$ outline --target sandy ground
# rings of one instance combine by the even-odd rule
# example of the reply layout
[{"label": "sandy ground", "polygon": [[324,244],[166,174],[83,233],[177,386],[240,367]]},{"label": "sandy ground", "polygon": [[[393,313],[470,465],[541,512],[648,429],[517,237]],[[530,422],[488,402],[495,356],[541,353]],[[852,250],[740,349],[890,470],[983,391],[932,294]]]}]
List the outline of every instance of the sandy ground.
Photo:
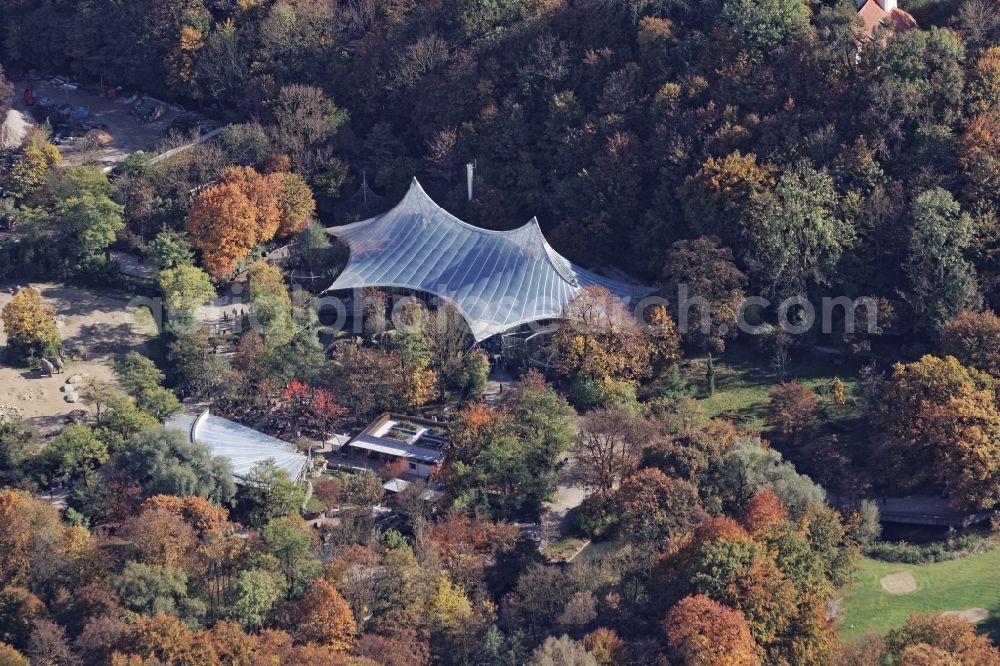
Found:
[{"label": "sandy ground", "polygon": [[[142,314],[136,317],[126,308],[127,300],[99,295],[80,289],[33,283],[32,285],[55,310],[65,348],[80,350],[87,360],[66,359],[66,372],[52,377],[43,376],[39,371],[13,367],[0,363],[0,404],[8,404],[20,410],[21,416],[44,432],[63,424],[65,415],[74,410],[85,408],[85,404],[65,402],[65,380],[76,373],[83,373],[97,381],[114,382],[114,374],[110,364],[116,356],[132,350],[143,351],[145,342],[153,329],[152,320]],[[10,301],[9,285],[0,285],[0,309]],[[0,345],[6,346],[6,336],[0,325]]]},{"label": "sandy ground", "polygon": [[972,608],[959,611],[946,611],[941,614],[945,616],[955,616],[961,619],[974,624],[987,620],[990,616],[990,612],[986,609],[982,608]]},{"label": "sandy ground", "polygon": [[86,151],[81,150],[81,141],[65,142],[58,146],[65,165],[75,166],[90,162],[110,165],[118,162],[128,155],[139,150],[154,152],[162,140],[165,131],[178,114],[170,106],[158,120],[145,124],[140,124],[135,116],[129,113],[130,107],[123,98],[112,99],[81,90],[71,90],[50,85],[47,81],[40,80],[31,82],[25,81],[13,82],[15,86],[14,107],[23,113],[29,120],[33,119],[28,106],[24,103],[23,93],[27,84],[33,85],[36,99],[47,97],[55,101],[57,105],[68,104],[74,107],[87,106],[90,110],[90,116],[85,122],[103,123],[115,141],[111,145]]},{"label": "sandy ground", "polygon": [[916,592],[918,588],[918,584],[912,573],[908,571],[904,571],[886,575],[879,580],[882,588],[891,594],[910,594]]}]

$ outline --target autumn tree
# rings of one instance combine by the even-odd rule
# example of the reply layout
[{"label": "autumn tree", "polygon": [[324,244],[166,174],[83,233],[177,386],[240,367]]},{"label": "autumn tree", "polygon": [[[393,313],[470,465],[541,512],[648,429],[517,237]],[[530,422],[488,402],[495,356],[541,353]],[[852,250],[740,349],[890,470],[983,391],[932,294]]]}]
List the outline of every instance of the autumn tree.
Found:
[{"label": "autumn tree", "polygon": [[56,322],[53,307],[43,303],[41,293],[31,287],[19,291],[2,309],[2,319],[12,359],[16,362],[26,362],[30,359],[53,355],[58,351],[61,341]]},{"label": "autumn tree", "polygon": [[709,156],[698,170],[685,181],[680,191],[686,218],[690,227],[696,234],[712,235],[720,237],[724,245],[735,248],[745,247],[750,229],[750,214],[756,205],[758,198],[775,187],[778,168],[770,163],[759,163],[756,156],[735,151],[721,158]]},{"label": "autumn tree", "polygon": [[808,387],[794,381],[782,384],[769,391],[769,400],[767,416],[768,425],[774,429],[791,444],[799,445],[806,442],[822,417],[823,410],[820,398]]},{"label": "autumn tree", "polygon": [[335,428],[342,424],[346,416],[346,410],[337,403],[333,394],[325,389],[312,387],[307,383],[296,380],[292,380],[279,396],[279,405],[274,411],[278,429],[293,439],[304,436],[325,439],[330,436]]},{"label": "autumn tree", "polygon": [[321,578],[313,582],[296,604],[296,639],[304,643],[314,643],[331,646],[337,649],[346,650],[354,644],[357,631],[355,621],[350,609],[344,599],[330,583]]},{"label": "autumn tree", "polygon": [[991,311],[978,312],[972,311],[962,311],[949,323],[942,333],[941,342],[942,352],[946,355],[956,357],[962,364],[988,373],[996,377],[1000,377],[1000,318]]},{"label": "autumn tree", "polygon": [[[270,127],[271,138],[276,148],[290,156],[297,169],[314,176],[325,171],[329,173],[336,161],[328,144],[347,119],[347,113],[336,106],[321,89],[311,85],[291,84],[281,88],[271,107],[275,123]],[[340,183],[331,193],[336,195]]]},{"label": "autumn tree", "polygon": [[718,354],[725,350],[725,341],[734,337],[737,331],[738,310],[743,301],[747,278],[735,264],[732,251],[723,245],[717,236],[703,236],[697,239],[675,242],[669,250],[663,270],[663,276],[666,280],[666,296],[678,318],[684,342],[700,349]]},{"label": "autumn tree", "polygon": [[789,520],[788,512],[772,488],[766,487],[755,493],[743,511],[740,522],[749,533],[753,535],[766,531],[769,527]]},{"label": "autumn tree", "polygon": [[580,481],[602,493],[610,493],[624,479],[637,470],[642,450],[647,442],[648,433],[641,418],[631,410],[620,408],[605,408],[588,412],[580,422],[578,438],[573,450],[576,458],[574,470],[580,477]]},{"label": "autumn tree", "polygon": [[637,322],[609,291],[600,287],[586,287],[566,305],[562,322],[553,337],[552,345],[557,371],[572,377],[636,379],[647,376],[650,371],[650,357],[644,334]]},{"label": "autumn tree", "polygon": [[910,488],[930,482],[946,491],[952,504],[958,507],[990,508],[1000,502],[1000,414],[995,405],[993,380],[987,375],[963,366],[953,357],[940,358],[925,356],[918,361],[907,365],[897,364],[885,387],[879,413],[886,439],[883,448],[887,471],[900,487]]},{"label": "autumn tree", "polygon": [[536,648],[526,666],[553,666],[557,665],[588,666],[597,666],[598,662],[594,656],[588,652],[580,642],[572,639],[564,633],[561,637],[548,636],[543,643]]},{"label": "autumn tree", "polygon": [[676,324],[665,307],[658,304],[646,309],[642,316],[645,324],[651,369],[653,378],[663,378],[675,365],[681,358],[680,345],[680,337]]},{"label": "autumn tree", "polygon": [[188,214],[186,224],[194,246],[202,251],[204,266],[213,277],[220,277],[233,271],[237,264],[245,259],[255,246],[272,238],[278,230],[281,218],[278,202],[279,189],[275,187],[271,176],[262,176],[249,167],[232,167],[224,171],[218,183],[207,188],[199,194]]},{"label": "autumn tree", "polygon": [[57,148],[48,141],[48,137],[43,130],[39,129],[32,132],[27,139],[19,160],[12,165],[6,176],[7,185],[17,200],[26,200],[43,188],[47,181],[51,170],[60,164],[61,156]]},{"label": "autumn tree", "polygon": [[756,666],[760,664],[757,652],[757,646],[751,634],[745,618],[741,612],[725,606],[703,595],[684,597],[670,609],[663,624],[667,639],[667,648],[672,660],[685,666]]},{"label": "autumn tree", "polygon": [[31,666],[31,663],[26,657],[13,647],[5,643],[0,642],[0,663],[4,666]]},{"label": "autumn tree", "polygon": [[659,470],[646,468],[626,478],[615,493],[613,503],[621,510],[619,530],[633,539],[659,547],[665,547],[674,539],[688,532],[703,521],[707,516],[699,501],[697,489],[689,482],[668,477]]},{"label": "autumn tree", "polygon": [[304,229],[312,222],[316,206],[311,190],[302,177],[295,173],[289,172],[280,172],[275,174],[272,181],[279,191],[278,206],[280,213],[280,221],[278,230],[276,234],[279,238],[286,238]]},{"label": "autumn tree", "polygon": [[584,636],[582,640],[584,648],[594,656],[600,666],[614,666],[625,661],[627,648],[625,643],[614,630],[603,627],[599,627]]},{"label": "autumn tree", "polygon": [[[984,114],[976,117],[968,124],[959,146],[959,161],[968,181],[969,199],[990,202],[996,207],[1000,202],[1000,198],[996,193],[1000,183],[1000,117],[1000,106],[995,106]],[[1000,82],[1000,78],[992,84]]]},{"label": "autumn tree", "polygon": [[910,616],[904,626],[892,631],[887,635],[882,657],[888,662],[897,660],[901,663],[919,663],[908,659],[920,653],[937,655],[934,659],[924,662],[930,664],[992,664],[1000,661],[1000,651],[990,641],[988,637],[977,633],[974,625],[957,617],[931,614],[923,615],[915,614]]}]

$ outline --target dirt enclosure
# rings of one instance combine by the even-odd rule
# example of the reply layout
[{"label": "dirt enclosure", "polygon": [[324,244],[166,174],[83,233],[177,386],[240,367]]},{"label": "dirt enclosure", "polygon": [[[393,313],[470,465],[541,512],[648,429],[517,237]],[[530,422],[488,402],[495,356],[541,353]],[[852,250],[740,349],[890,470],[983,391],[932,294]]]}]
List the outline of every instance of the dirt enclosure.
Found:
[{"label": "dirt enclosure", "polygon": [[[70,412],[87,407],[81,403],[66,402],[66,379],[81,372],[89,379],[113,384],[115,379],[111,364],[114,358],[129,351],[146,351],[146,343],[156,330],[146,310],[131,310],[126,299],[97,294],[78,288],[32,283],[32,287],[40,291],[45,303],[54,308],[64,347],[79,354],[81,359],[67,358],[65,373],[49,377],[34,369],[16,368],[0,362],[0,405],[8,405],[17,409],[22,417],[45,433],[62,425]],[[0,309],[12,299],[9,283],[0,286]],[[6,347],[6,335],[0,324],[0,345]]]},{"label": "dirt enclosure", "polygon": [[73,90],[62,86],[57,87],[44,80],[15,82],[14,107],[28,119],[32,121],[31,110],[22,99],[26,85],[32,85],[37,99],[49,98],[58,105],[65,104],[75,107],[87,106],[90,112],[87,122],[101,124],[112,139],[108,145],[93,147],[80,140],[67,140],[58,146],[64,165],[75,166],[87,163],[95,163],[107,166],[113,165],[138,150],[155,153],[163,138],[164,133],[179,113],[171,107],[165,107],[166,111],[154,121],[144,124],[139,123],[135,115],[129,114],[130,108],[126,98],[110,98],[80,89]]}]

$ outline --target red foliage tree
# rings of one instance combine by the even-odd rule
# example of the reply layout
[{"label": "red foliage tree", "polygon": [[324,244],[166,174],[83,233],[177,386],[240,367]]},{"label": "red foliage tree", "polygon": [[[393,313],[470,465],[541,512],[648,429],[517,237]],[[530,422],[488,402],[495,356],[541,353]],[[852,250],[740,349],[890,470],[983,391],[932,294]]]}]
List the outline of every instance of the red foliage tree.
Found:
[{"label": "red foliage tree", "polygon": [[768,487],[756,492],[746,507],[740,521],[750,534],[756,534],[766,531],[768,527],[776,523],[788,520],[789,516],[786,508],[772,489]]}]

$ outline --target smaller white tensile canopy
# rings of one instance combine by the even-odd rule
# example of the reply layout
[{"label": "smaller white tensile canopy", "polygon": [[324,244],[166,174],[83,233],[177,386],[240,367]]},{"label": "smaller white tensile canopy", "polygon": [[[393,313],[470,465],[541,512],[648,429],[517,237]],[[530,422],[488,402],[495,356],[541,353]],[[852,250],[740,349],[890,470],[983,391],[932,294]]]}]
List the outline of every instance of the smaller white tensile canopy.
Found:
[{"label": "smaller white tensile canopy", "polygon": [[593,285],[604,287],[626,304],[649,294],[654,290],[606,278],[576,266],[556,252],[547,242],[534,218],[522,227],[508,231],[490,231],[467,224],[450,214],[431,200],[414,177],[406,195],[393,209],[375,218],[326,230],[347,242],[350,250],[349,263],[327,291],[379,287],[397,287],[427,292],[452,303],[464,317],[477,341],[530,322],[559,318],[567,304],[585,287]]},{"label": "smaller white tensile canopy", "polygon": [[291,479],[297,481],[303,476],[308,460],[306,456],[298,452],[293,445],[229,420],[211,414],[206,410],[197,417],[184,414],[175,415],[165,423],[167,428],[184,433],[188,439],[209,446],[212,456],[225,458],[230,462],[235,482],[239,484],[256,463],[272,458],[278,468],[286,471]]}]

